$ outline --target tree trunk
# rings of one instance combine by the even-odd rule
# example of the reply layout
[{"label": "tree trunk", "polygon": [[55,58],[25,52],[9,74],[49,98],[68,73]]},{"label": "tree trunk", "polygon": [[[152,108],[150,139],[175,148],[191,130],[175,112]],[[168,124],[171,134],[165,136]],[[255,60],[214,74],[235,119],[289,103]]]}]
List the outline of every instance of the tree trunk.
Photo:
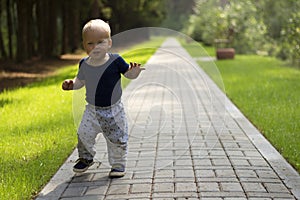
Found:
[{"label": "tree trunk", "polygon": [[64,54],[68,52],[68,42],[69,44],[68,37],[68,31],[69,29],[67,28],[68,16],[67,12],[68,8],[68,1],[63,1],[62,4],[62,39],[61,54]]},{"label": "tree trunk", "polygon": [[79,47],[79,44],[81,39],[81,35],[80,20],[80,14],[79,16],[80,10],[80,0],[73,0],[70,12],[70,18],[71,20],[70,27],[72,31],[68,32],[70,33],[69,38],[70,36],[69,45],[73,54]]},{"label": "tree trunk", "polygon": [[56,56],[57,56],[57,22],[56,24],[57,18],[57,9],[58,11],[57,5],[58,5],[56,0],[39,0],[41,1],[37,1],[36,16],[37,16],[38,38],[38,48],[39,56],[43,59],[50,58]]},{"label": "tree trunk", "polygon": [[28,33],[27,29],[28,13],[28,3],[25,1],[21,0],[17,0],[17,18],[18,22],[17,31],[17,54],[16,56],[17,62],[21,62],[25,60],[29,57],[28,51],[28,43],[27,41],[28,37],[27,33]]},{"label": "tree trunk", "polygon": [[35,52],[34,45],[35,40],[34,37],[34,27],[33,10],[34,0],[27,0],[27,16],[28,16],[26,24],[25,23],[27,34],[26,32],[27,39],[26,37],[28,57],[25,59],[31,59],[33,56]]},{"label": "tree trunk", "polygon": [[48,24],[48,28],[47,28],[49,32],[47,33],[48,37],[48,41],[45,42],[48,43],[49,47],[48,52],[48,56],[52,57],[56,57],[58,55],[57,46],[57,9],[58,11],[57,4],[57,0],[49,0],[49,5],[50,3],[49,9],[50,9],[49,13]]},{"label": "tree trunk", "polygon": [[61,53],[63,54],[68,52],[72,52],[73,53],[79,48],[79,44],[81,39],[80,16],[80,1],[78,0],[73,0],[72,2],[66,1],[65,0],[62,4],[62,22],[63,20],[62,27],[63,31],[62,36],[62,48]]},{"label": "tree trunk", "polygon": [[100,6],[98,0],[94,0],[91,7],[90,12],[90,18],[95,19],[95,18],[99,18],[101,13],[100,10]]},{"label": "tree trunk", "polygon": [[[5,49],[3,40],[2,31],[0,31],[0,58],[2,58],[6,59],[7,57],[6,49]],[[0,21],[0,28],[1,26],[1,19]]]},{"label": "tree trunk", "polygon": [[7,21],[8,37],[8,46],[9,58],[12,59],[13,59],[13,45],[12,47],[13,39],[12,40],[13,33],[13,27],[12,18],[11,11],[12,13],[11,6],[12,8],[11,1],[12,0],[6,0],[6,9]]},{"label": "tree trunk", "polygon": [[33,7],[34,1],[32,0],[28,0],[26,1],[22,0],[18,0],[16,1],[17,9],[17,22],[18,20],[17,27],[17,53],[16,58],[17,62],[21,62],[32,58],[34,50],[33,35],[34,30],[33,27]]},{"label": "tree trunk", "polygon": [[[0,18],[0,58],[3,57],[1,58],[6,58],[7,56],[6,50],[5,50],[3,38],[2,31],[1,26],[2,28],[2,21]],[[0,1],[0,17],[2,14],[2,8],[3,10],[2,5],[2,1]]]}]

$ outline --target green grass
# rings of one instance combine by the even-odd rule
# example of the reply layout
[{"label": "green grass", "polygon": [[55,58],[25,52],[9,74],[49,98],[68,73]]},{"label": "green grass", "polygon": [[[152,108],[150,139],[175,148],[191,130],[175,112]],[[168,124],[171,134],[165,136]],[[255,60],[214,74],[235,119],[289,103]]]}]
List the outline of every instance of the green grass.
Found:
[{"label": "green grass", "polygon": [[75,134],[76,132],[72,118],[71,108],[72,102],[71,93],[63,92],[60,88],[59,83],[66,78],[75,74],[76,68],[72,67],[68,67],[59,71],[56,77],[50,78],[40,83],[33,84],[27,87],[1,93],[0,98],[1,105],[0,112],[0,135],[1,139],[0,144],[0,163],[1,167],[0,176],[0,199],[28,199],[39,190],[39,188],[47,182],[55,172],[59,166],[65,159],[74,147],[76,143],[76,139]]},{"label": "green grass", "polygon": [[[286,64],[276,58],[268,57],[264,57],[256,55],[237,55],[234,60],[220,60],[215,62],[222,77],[227,95],[247,117],[265,136],[286,159],[300,172],[300,83],[300,70],[296,68],[286,66]],[[211,68],[214,64],[211,62],[199,62],[200,66],[210,74]],[[198,53],[190,47],[191,54],[195,55]],[[223,86],[218,82],[216,83],[222,87]]]},{"label": "green grass", "polygon": [[[36,195],[40,190],[50,179],[72,151],[77,143],[76,131],[76,127],[74,123],[72,109],[72,102],[73,92],[61,91],[61,83],[64,79],[73,78],[76,74],[78,66],[67,66],[57,71],[55,76],[46,79],[40,82],[34,83],[26,87],[0,93],[0,155],[0,199],[29,199]],[[132,48],[124,53],[125,60],[130,60],[145,63],[162,41],[162,39],[155,39],[154,41],[143,43],[144,46],[151,46],[150,50],[144,51],[141,53],[135,50],[141,48],[141,45]],[[124,81],[122,86],[125,87],[130,82]]]}]

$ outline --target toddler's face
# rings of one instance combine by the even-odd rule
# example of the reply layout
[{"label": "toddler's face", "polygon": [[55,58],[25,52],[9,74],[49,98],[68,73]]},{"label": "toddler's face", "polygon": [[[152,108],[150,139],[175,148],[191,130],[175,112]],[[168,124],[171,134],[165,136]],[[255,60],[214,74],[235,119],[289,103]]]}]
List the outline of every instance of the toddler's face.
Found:
[{"label": "toddler's face", "polygon": [[111,40],[108,35],[100,31],[94,30],[90,30],[85,33],[83,39],[83,46],[88,55],[92,58],[99,59],[99,58],[103,58],[110,48],[112,43]]}]

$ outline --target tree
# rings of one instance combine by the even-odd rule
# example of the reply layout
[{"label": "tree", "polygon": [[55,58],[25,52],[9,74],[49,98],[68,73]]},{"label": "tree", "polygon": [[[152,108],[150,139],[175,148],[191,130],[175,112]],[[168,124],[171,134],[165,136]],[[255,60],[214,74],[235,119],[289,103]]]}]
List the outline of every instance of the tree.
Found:
[{"label": "tree", "polygon": [[[2,32],[1,27],[2,29],[2,21],[1,19],[0,22],[0,53],[1,57],[6,58],[7,56],[6,50],[4,46],[4,44]],[[1,0],[0,3],[0,16],[2,20],[2,15],[3,8],[2,4],[3,6],[3,1]]]},{"label": "tree", "polygon": [[[161,23],[164,17],[164,9],[165,11],[164,1],[156,0],[151,1],[139,0],[118,1],[116,0],[68,0],[64,1],[56,0],[0,0],[0,58],[5,59],[9,58],[21,62],[37,57],[43,59],[53,58],[58,56],[63,53],[73,52],[80,48],[81,38],[81,28],[87,21],[93,18],[101,18],[110,23],[112,30],[112,35],[129,29],[147,26],[155,26]],[[139,35],[147,36],[147,33]]]},{"label": "tree", "polygon": [[199,41],[203,42],[208,45],[213,45],[214,41],[214,39],[219,38],[221,36],[217,36],[218,22],[219,18],[216,16],[220,16],[220,10],[219,8],[220,4],[219,0],[214,0],[206,1],[198,0],[199,1],[196,1],[195,9],[194,7],[195,12],[194,14],[190,16],[189,23],[190,24],[187,33],[196,40]]},{"label": "tree", "polygon": [[[266,32],[266,28],[262,20],[254,3],[249,0],[247,1],[232,0],[230,3],[225,6],[222,12],[226,17],[227,25],[227,36],[233,38],[227,38],[232,40],[232,46],[240,53],[256,53],[257,50],[263,50],[264,44],[266,43],[265,36]],[[232,31],[230,35],[228,31]]]},{"label": "tree", "polygon": [[190,26],[188,32],[195,39],[211,45],[213,44],[214,39],[223,38],[232,41],[231,46],[235,48],[238,53],[254,53],[258,50],[265,51],[272,55],[276,55],[283,59],[287,59],[295,63],[299,63],[299,52],[300,48],[299,44],[300,32],[299,19],[300,1],[296,0],[280,0],[276,1],[270,0],[261,1],[255,0],[211,0],[207,1],[201,0],[196,1],[195,14],[190,17]]},{"label": "tree", "polygon": [[11,0],[6,0],[6,11],[7,27],[7,31],[8,31],[7,35],[8,41],[8,45],[9,59],[13,59],[13,24],[12,15],[13,17],[12,13],[14,13],[12,8],[12,4]]},{"label": "tree", "polygon": [[166,14],[165,13],[166,16],[163,22],[162,21],[162,26],[168,28],[179,31],[183,30],[183,28],[187,28],[188,20],[189,16],[193,13],[193,9],[195,5],[195,0],[165,0]]},{"label": "tree", "polygon": [[58,14],[59,6],[60,5],[58,0],[38,0],[36,6],[36,18],[38,44],[37,45],[37,54],[42,58],[47,58],[56,56],[58,53],[56,48],[57,46],[57,18]]},{"label": "tree", "polygon": [[263,15],[263,20],[267,27],[268,31],[268,35],[273,41],[276,45],[275,51],[274,49],[272,53],[282,59],[286,59],[291,60],[293,64],[300,66],[300,45],[299,47],[300,41],[300,25],[299,21],[300,13],[300,2],[297,0],[286,0],[288,1],[281,0],[279,1],[265,0],[261,6],[264,10]]},{"label": "tree", "polygon": [[282,50],[280,51],[285,51],[285,56],[292,61],[292,63],[300,67],[300,20],[299,22],[300,16],[300,12],[299,10],[296,12],[292,13],[287,24],[286,23],[281,32],[283,39],[282,46]]},{"label": "tree", "polygon": [[32,22],[33,4],[33,0],[29,0],[25,1],[21,0],[17,0],[16,2],[17,10],[17,18],[18,22],[17,31],[17,49],[16,60],[19,62],[23,61],[30,58],[32,55],[32,35],[33,31],[32,26]]},{"label": "tree", "polygon": [[62,54],[70,52],[74,53],[80,46],[79,46],[81,38],[81,34],[80,26],[82,23],[80,20],[81,15],[80,12],[80,5],[81,1],[79,0],[75,0],[71,1],[63,1],[61,6],[62,8],[62,22],[60,26],[62,26],[62,42],[61,52]]},{"label": "tree", "polygon": [[149,1],[139,0],[133,0],[123,1],[113,0],[109,0],[105,5],[111,8],[113,14],[109,20],[112,30],[113,34],[119,33],[126,30],[135,28],[152,26],[156,26],[160,24],[164,18],[164,9],[165,11],[164,1],[156,0]]}]

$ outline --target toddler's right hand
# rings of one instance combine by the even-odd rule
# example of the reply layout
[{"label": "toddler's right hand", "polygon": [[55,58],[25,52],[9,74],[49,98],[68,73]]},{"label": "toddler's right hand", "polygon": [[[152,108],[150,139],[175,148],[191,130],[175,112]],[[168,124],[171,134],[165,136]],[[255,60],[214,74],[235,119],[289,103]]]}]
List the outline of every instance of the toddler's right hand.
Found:
[{"label": "toddler's right hand", "polygon": [[65,80],[62,84],[62,89],[65,90],[73,90],[73,86],[74,86],[73,80]]}]

